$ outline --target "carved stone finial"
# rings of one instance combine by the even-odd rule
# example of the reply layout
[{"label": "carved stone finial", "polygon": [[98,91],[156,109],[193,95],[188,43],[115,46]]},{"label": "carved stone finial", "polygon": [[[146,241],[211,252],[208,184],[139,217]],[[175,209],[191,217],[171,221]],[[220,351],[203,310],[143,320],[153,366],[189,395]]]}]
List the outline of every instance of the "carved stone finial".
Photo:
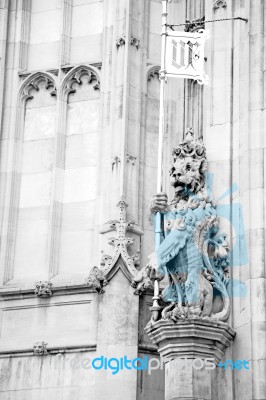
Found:
[{"label": "carved stone finial", "polygon": [[39,297],[51,297],[52,295],[52,283],[49,281],[41,281],[35,284],[35,286],[34,293]]},{"label": "carved stone finial", "polygon": [[43,356],[48,354],[47,348],[46,348],[48,343],[45,343],[43,340],[42,342],[38,342],[34,343],[33,348],[33,355],[38,356]]},{"label": "carved stone finial", "polygon": [[194,140],[194,131],[192,127],[189,128],[188,127],[185,135],[186,141],[190,141]]},{"label": "carved stone finial", "polygon": [[219,9],[221,7],[225,8],[226,6],[227,8],[227,2],[224,0],[214,0],[213,6],[213,10]]},{"label": "carved stone finial", "polygon": [[105,292],[104,291],[103,287],[107,285],[108,283],[105,277],[100,269],[96,266],[93,266],[91,270],[88,277],[86,279],[86,284],[94,289],[99,293],[101,294]]},{"label": "carved stone finial", "polygon": [[103,267],[103,272],[104,276],[112,276],[112,272],[117,263],[120,256],[124,264],[125,268],[123,270],[128,279],[131,281],[133,277],[137,274],[138,270],[136,268],[137,261],[137,257],[129,255],[128,250],[129,247],[134,244],[134,238],[127,236],[127,232],[134,229],[135,225],[134,221],[127,220],[127,214],[126,210],[128,206],[125,200],[124,195],[116,206],[120,208],[119,217],[117,220],[111,220],[108,222],[109,226],[112,230],[116,231],[116,235],[108,238],[108,244],[114,247],[114,251],[112,256],[106,256],[102,251],[101,264]]}]

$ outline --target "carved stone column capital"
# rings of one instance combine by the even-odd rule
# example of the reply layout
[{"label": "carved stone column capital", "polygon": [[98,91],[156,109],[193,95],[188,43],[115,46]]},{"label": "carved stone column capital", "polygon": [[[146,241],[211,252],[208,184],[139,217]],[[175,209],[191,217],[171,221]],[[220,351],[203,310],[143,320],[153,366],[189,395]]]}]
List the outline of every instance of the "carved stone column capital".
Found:
[{"label": "carved stone column capital", "polygon": [[176,323],[172,321],[161,320],[153,324],[149,324],[145,329],[152,342],[158,346],[158,351],[165,361],[168,361],[177,358],[199,358],[203,359],[208,358],[213,358],[217,364],[222,358],[226,350],[234,339],[236,333],[227,323],[206,319],[191,319],[189,320],[178,320]]}]

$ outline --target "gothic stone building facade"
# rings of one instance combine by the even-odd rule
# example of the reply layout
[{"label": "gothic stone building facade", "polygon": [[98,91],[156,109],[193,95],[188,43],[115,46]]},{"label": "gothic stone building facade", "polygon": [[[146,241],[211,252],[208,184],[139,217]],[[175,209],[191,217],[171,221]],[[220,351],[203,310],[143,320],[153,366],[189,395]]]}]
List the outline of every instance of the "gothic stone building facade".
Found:
[{"label": "gothic stone building facade", "polygon": [[[147,290],[139,297],[131,285],[133,273],[144,267],[154,249],[154,237],[149,208],[150,200],[156,188],[159,108],[161,21],[161,0],[0,0],[0,202],[1,206],[0,289],[0,394],[2,400],[58,399],[163,400],[165,391],[164,371],[122,371],[114,376],[110,370],[95,371],[80,362],[101,355],[108,357],[160,357],[144,328],[151,317],[152,291]],[[212,400],[266,400],[265,291],[265,154],[265,30],[266,6],[264,0],[173,0],[169,5],[169,22],[175,24],[204,17],[208,20],[242,17],[249,21],[235,20],[206,24],[211,34],[205,50],[205,70],[209,77],[209,85],[203,87],[191,80],[172,79],[167,82],[165,101],[164,189],[171,194],[168,173],[172,149],[181,141],[187,127],[193,127],[196,137],[203,139],[206,147],[209,174],[213,176],[212,195],[230,210],[230,219],[220,218],[232,249],[230,278],[247,290],[232,297],[229,324],[236,332],[236,337],[222,359],[250,361],[250,371],[215,368]],[[249,259],[241,260],[245,248],[234,248],[234,243],[246,244]],[[240,204],[243,216],[234,212],[234,204]]]}]

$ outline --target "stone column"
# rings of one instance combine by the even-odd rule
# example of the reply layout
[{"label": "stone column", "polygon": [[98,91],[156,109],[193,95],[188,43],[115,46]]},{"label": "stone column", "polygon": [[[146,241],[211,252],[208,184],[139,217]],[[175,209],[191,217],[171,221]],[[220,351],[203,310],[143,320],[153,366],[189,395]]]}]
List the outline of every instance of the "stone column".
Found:
[{"label": "stone column", "polygon": [[146,327],[146,330],[152,342],[158,346],[158,350],[165,363],[165,400],[212,400],[218,398],[217,394],[216,377],[216,369],[214,365],[218,363],[222,358],[226,349],[234,338],[235,332],[225,323],[212,320],[195,319],[193,320],[178,320],[177,322],[161,320]]}]

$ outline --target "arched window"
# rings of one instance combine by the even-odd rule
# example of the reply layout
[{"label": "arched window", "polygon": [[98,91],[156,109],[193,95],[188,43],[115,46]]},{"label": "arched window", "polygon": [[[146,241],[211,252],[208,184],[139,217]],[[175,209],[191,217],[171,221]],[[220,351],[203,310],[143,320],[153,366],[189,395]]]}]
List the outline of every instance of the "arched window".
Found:
[{"label": "arched window", "polygon": [[62,116],[65,122],[61,132],[64,136],[63,162],[61,166],[63,173],[63,181],[61,219],[60,237],[59,244],[58,273],[68,275],[88,271],[93,261],[93,244],[97,222],[95,218],[97,207],[96,200],[97,178],[98,141],[100,98],[99,79],[97,74],[92,67],[82,66],[70,71],[62,84],[62,96],[64,109]]},{"label": "arched window", "polygon": [[13,277],[17,279],[32,278],[48,278],[48,258],[47,254],[51,199],[56,122],[56,93],[54,80],[50,74],[36,73],[28,78],[23,84],[19,96],[19,114],[17,130],[18,134],[14,160],[15,164],[15,178],[13,188],[13,216],[11,229],[13,234],[14,242]]}]

